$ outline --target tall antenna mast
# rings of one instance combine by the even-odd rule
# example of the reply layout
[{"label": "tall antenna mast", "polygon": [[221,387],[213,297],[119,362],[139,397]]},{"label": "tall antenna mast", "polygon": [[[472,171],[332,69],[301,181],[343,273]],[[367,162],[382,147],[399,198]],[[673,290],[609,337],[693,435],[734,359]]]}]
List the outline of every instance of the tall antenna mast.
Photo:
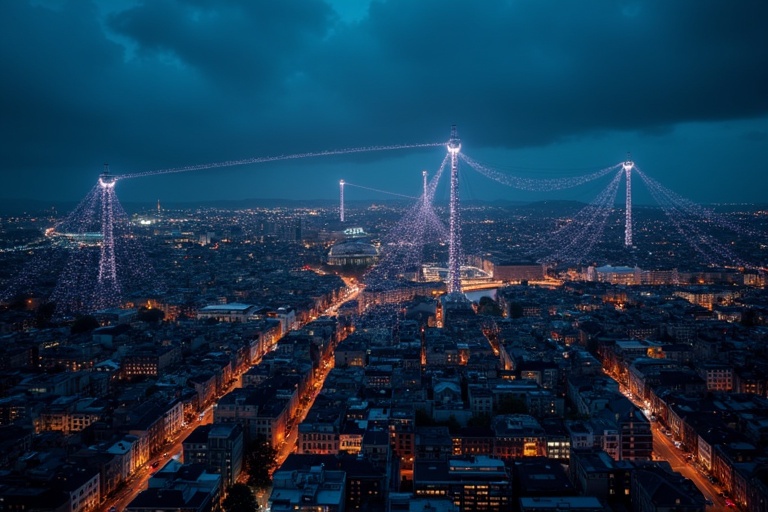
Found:
[{"label": "tall antenna mast", "polygon": [[458,157],[461,147],[461,142],[457,135],[456,125],[452,125],[450,138],[447,144],[447,149],[451,158],[450,199],[450,227],[448,273],[448,277],[447,290],[449,294],[461,293],[460,269],[461,259],[460,235],[458,165]]},{"label": "tall antenna mast", "polygon": [[630,157],[630,153],[628,152],[626,161],[622,165],[625,174],[626,182],[626,199],[625,204],[626,208],[625,213],[625,247],[631,247],[633,243],[632,212],[631,174],[634,164]]}]

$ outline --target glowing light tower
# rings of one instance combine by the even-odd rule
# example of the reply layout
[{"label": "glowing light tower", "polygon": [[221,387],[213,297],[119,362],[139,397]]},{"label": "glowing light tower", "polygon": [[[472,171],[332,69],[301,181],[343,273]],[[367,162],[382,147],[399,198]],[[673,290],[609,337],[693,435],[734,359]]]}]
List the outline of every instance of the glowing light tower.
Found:
[{"label": "glowing light tower", "polygon": [[342,223],[345,221],[344,202],[344,188],[345,182],[342,178],[339,183],[340,189],[340,220]]},{"label": "glowing light tower", "polygon": [[108,165],[105,163],[105,170],[99,177],[98,183],[101,189],[101,225],[102,237],[98,277],[98,284],[100,289],[98,295],[103,302],[102,306],[112,305],[119,295],[119,287],[117,277],[117,268],[115,256],[114,225],[114,208],[115,198],[114,187],[117,179],[109,174]]},{"label": "glowing light tower", "polygon": [[461,147],[461,142],[457,135],[456,125],[452,125],[450,138],[447,144],[447,149],[451,159],[450,196],[449,254],[448,269],[448,277],[447,290],[449,294],[457,294],[461,292],[460,269],[460,257],[461,253],[460,240],[460,231],[458,177],[458,157]]},{"label": "glowing light tower", "polygon": [[426,212],[426,208],[427,208],[429,203],[428,198],[428,187],[427,178],[428,174],[426,170],[422,170],[423,182],[423,207]]},{"label": "glowing light tower", "polygon": [[625,247],[631,247],[633,243],[632,216],[631,178],[631,174],[634,164],[631,160],[628,153],[627,160],[621,165],[625,173],[626,183],[626,200],[625,223]]}]

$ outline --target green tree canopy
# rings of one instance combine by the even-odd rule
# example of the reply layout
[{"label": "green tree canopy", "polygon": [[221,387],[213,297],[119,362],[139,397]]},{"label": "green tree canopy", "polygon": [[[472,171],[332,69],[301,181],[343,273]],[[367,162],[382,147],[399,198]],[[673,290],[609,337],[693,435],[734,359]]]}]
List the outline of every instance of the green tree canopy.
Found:
[{"label": "green tree canopy", "polygon": [[56,308],[56,304],[52,302],[47,302],[42,304],[37,308],[36,317],[36,322],[37,326],[43,328],[47,326],[50,322],[52,318]]},{"label": "green tree canopy", "polygon": [[271,485],[271,475],[277,465],[277,451],[262,435],[247,446],[244,456],[245,465],[245,469],[248,475],[248,485],[260,489],[265,489]]},{"label": "green tree canopy", "polygon": [[141,307],[138,312],[138,320],[148,323],[156,323],[161,322],[164,318],[164,313],[161,309],[153,308]]},{"label": "green tree canopy", "polygon": [[508,395],[503,394],[499,397],[498,410],[498,414],[528,414],[528,409],[526,403],[521,399]]},{"label": "green tree canopy", "polygon": [[523,304],[516,302],[512,302],[509,306],[509,317],[515,319],[523,317]]},{"label": "green tree canopy", "polygon": [[81,316],[75,319],[70,329],[71,334],[78,334],[88,332],[93,330],[99,327],[99,323],[95,317],[88,315],[84,315],[86,316]]},{"label": "green tree canopy", "polygon": [[486,296],[480,298],[478,305],[478,314],[484,315],[495,316],[501,317],[504,313],[498,303],[491,298]]},{"label": "green tree canopy", "polygon": [[241,483],[237,483],[227,488],[227,497],[222,501],[222,506],[225,512],[254,512],[259,509],[259,505],[252,491],[247,485]]},{"label": "green tree canopy", "polygon": [[492,417],[488,414],[482,413],[484,414],[480,414],[474,415],[468,420],[467,426],[472,427],[491,427],[492,423]]}]

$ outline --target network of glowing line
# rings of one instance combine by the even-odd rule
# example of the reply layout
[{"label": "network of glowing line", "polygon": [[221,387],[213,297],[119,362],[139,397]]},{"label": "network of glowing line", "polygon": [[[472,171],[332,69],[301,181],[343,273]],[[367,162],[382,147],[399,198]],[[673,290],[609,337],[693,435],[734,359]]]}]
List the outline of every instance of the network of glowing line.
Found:
[{"label": "network of glowing line", "polygon": [[156,293],[164,287],[149,263],[137,238],[132,234],[128,216],[118,201],[115,191],[115,181],[107,172],[99,177],[97,184],[70,215],[57,224],[51,236],[69,237],[70,254],[51,297],[60,315],[74,314],[83,311],[92,311],[121,306],[123,298],[123,283],[130,283],[132,288]]},{"label": "network of glowing line", "polygon": [[225,161],[212,163],[198,164],[180,167],[115,175],[112,179],[119,180],[178,173],[210,169],[231,167],[282,161],[303,159],[319,157],[360,153],[411,149],[437,147],[443,143],[421,143],[419,144],[409,144],[374,146],[329,150],[283,155],[267,156]]},{"label": "network of glowing line", "polygon": [[[515,176],[482,163],[463,153],[454,126],[448,143],[432,143],[374,146],[251,158],[116,175],[101,173],[95,186],[69,215],[56,225],[53,232],[70,237],[68,245],[69,257],[51,297],[62,315],[119,306],[124,298],[124,282],[147,290],[159,288],[158,281],[131,231],[127,216],[117,198],[114,185],[120,180],[210,169],[336,155],[445,146],[447,153],[432,178],[424,170],[422,192],[418,197],[344,181],[340,182],[340,217],[344,222],[344,187],[351,187],[376,192],[414,201],[397,224],[382,238],[380,260],[366,275],[367,286],[374,288],[395,287],[400,280],[420,280],[419,271],[427,260],[433,262],[447,248],[447,289],[449,293],[460,293],[459,268],[464,257],[461,242],[461,223],[458,192],[458,167],[460,162],[483,176],[506,186],[526,191],[549,191],[573,188],[612,175],[611,179],[592,201],[551,233],[541,233],[527,255],[545,264],[584,263],[602,239],[611,215],[617,213],[616,198],[621,179],[625,177],[626,195],[624,227],[625,247],[633,247],[633,227],[631,199],[631,175],[638,176],[667,217],[669,222],[708,265],[762,269],[759,265],[751,264],[705,230],[708,225],[750,236],[756,233],[709,209],[703,208],[668,189],[642,171],[630,159],[579,176],[539,179]],[[446,169],[450,169],[449,227],[445,226],[433,205],[438,184]]]}]

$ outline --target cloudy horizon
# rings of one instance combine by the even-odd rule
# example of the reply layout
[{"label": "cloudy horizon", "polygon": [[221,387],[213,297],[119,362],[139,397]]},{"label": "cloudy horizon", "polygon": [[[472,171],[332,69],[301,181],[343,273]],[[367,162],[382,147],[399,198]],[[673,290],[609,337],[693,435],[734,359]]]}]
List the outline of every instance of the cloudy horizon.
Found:
[{"label": "cloudy horizon", "polygon": [[[629,151],[642,170],[674,191],[697,202],[756,202],[768,197],[768,123],[768,3],[755,0],[732,3],[711,0],[588,2],[494,0],[478,4],[447,0],[327,1],[316,0],[248,1],[162,0],[110,2],[108,7],[86,1],[40,0],[0,3],[3,77],[0,86],[3,134],[0,197],[76,201],[89,192],[105,161],[116,174],[255,157],[393,144],[434,143],[447,140],[451,124],[457,124],[465,153],[503,171],[534,177],[570,176],[621,161]],[[331,199],[337,195],[339,179],[375,188],[418,195],[423,168],[434,173],[446,152],[442,147],[325,157],[142,178],[118,184],[122,202],[181,201],[257,198]],[[590,199],[595,187],[552,194],[534,194],[500,186],[468,172],[462,194],[469,199]]]}]

